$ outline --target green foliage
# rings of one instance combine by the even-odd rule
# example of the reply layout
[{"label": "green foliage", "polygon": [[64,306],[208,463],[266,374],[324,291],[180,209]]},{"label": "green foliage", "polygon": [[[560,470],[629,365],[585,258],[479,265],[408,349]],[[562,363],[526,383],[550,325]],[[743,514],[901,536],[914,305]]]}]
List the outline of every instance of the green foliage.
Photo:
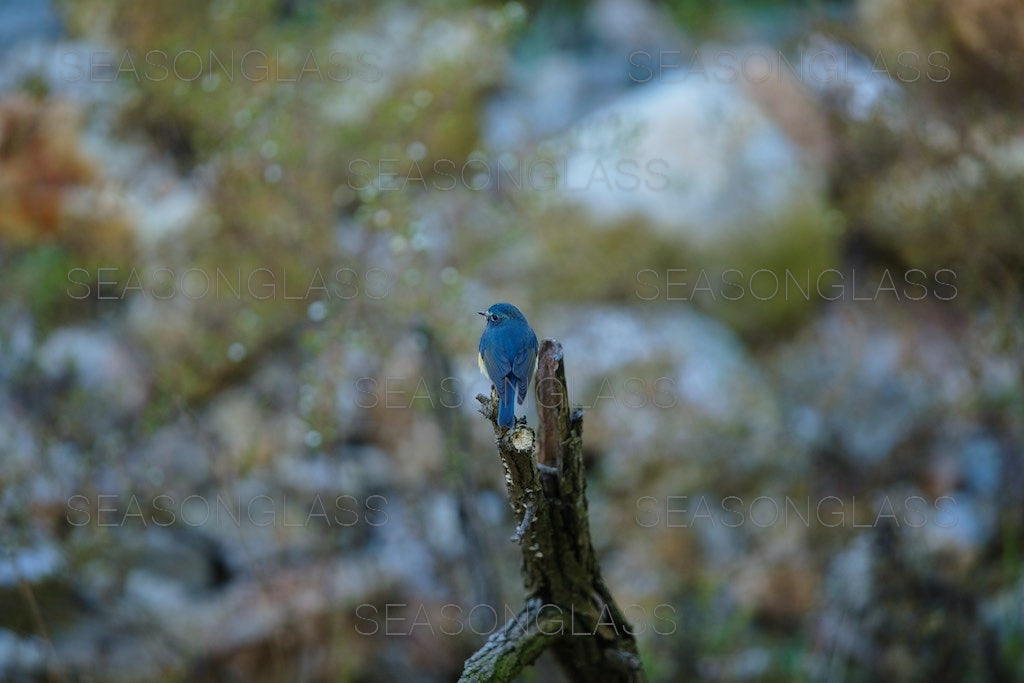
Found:
[{"label": "green foliage", "polygon": [[774,11],[813,10],[822,8],[825,4],[819,0],[744,0],[740,2],[722,3],[711,0],[669,0],[665,5],[676,24],[687,33],[702,35],[714,35],[721,32],[725,26],[744,20],[748,21],[752,15],[763,15]]}]

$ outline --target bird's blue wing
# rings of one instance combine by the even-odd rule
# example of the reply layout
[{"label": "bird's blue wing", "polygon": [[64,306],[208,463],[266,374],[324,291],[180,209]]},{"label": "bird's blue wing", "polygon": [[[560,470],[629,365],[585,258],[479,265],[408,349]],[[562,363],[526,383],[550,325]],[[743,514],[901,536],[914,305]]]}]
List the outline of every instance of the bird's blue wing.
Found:
[{"label": "bird's blue wing", "polygon": [[503,349],[496,344],[485,344],[482,339],[479,350],[480,357],[487,375],[495,386],[499,387],[503,380],[509,373],[512,369],[512,363]]},{"label": "bird's blue wing", "polygon": [[512,371],[513,364],[509,358],[506,350],[502,345],[492,343],[482,338],[479,350],[480,361],[487,375],[499,393],[498,423],[501,427],[508,428],[514,424],[514,400],[517,383]]},{"label": "bird's blue wing", "polygon": [[531,381],[536,368],[538,346],[536,336],[531,334],[531,340],[520,349],[513,361],[512,366],[512,371],[517,379],[518,401],[520,404],[524,401]]}]

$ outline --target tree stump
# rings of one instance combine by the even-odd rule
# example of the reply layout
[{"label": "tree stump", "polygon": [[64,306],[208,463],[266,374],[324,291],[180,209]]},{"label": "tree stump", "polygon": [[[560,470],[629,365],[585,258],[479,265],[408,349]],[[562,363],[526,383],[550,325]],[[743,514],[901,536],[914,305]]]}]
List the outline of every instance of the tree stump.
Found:
[{"label": "tree stump", "polygon": [[540,343],[536,387],[539,424],[537,436],[521,417],[510,430],[497,426],[497,393],[493,390],[490,398],[478,394],[482,413],[493,425],[511,507],[518,525],[511,539],[522,546],[522,575],[526,596],[524,608],[467,660],[460,681],[508,681],[550,647],[569,680],[638,682],[645,680],[633,633],[602,578],[591,541],[582,452],[582,410],[570,408],[566,388],[562,347],[556,340],[547,339]]}]

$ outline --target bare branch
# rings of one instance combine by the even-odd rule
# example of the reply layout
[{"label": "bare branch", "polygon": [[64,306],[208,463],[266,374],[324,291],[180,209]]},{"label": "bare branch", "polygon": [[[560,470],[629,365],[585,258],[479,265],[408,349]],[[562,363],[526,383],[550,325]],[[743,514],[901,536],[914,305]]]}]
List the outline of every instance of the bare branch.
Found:
[{"label": "bare branch", "polygon": [[527,600],[526,606],[499,631],[491,636],[482,648],[466,661],[460,683],[477,683],[485,681],[500,683],[513,680],[524,667],[532,663],[551,642],[560,637],[564,629],[562,611],[537,599]]}]

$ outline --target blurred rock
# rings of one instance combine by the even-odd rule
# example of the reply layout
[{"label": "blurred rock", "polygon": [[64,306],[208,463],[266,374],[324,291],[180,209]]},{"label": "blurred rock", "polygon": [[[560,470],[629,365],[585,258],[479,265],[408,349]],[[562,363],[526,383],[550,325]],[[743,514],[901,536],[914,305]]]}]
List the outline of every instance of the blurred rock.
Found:
[{"label": "blurred rock", "polygon": [[225,472],[241,472],[253,467],[267,467],[277,456],[292,454],[301,450],[304,433],[297,422],[287,414],[268,415],[258,397],[247,391],[227,391],[216,398],[207,415],[205,430],[216,442],[220,456],[218,464],[225,468]]},{"label": "blurred rock", "polygon": [[53,7],[52,3],[47,0],[6,0],[0,7],[0,51],[6,55],[24,49],[24,43],[35,40],[53,40],[62,34],[62,24]]},{"label": "blurred rock", "polygon": [[736,336],[722,325],[684,305],[640,311],[619,308],[580,306],[547,309],[545,317],[534,322],[545,335],[559,339],[565,349],[570,401],[584,405],[589,445],[601,453],[600,465],[608,481],[626,490],[654,486],[676,494],[701,489],[712,476],[721,477],[773,463],[780,467],[791,467],[786,450],[780,448],[781,422],[775,394]]},{"label": "blurred rock", "polygon": [[7,384],[17,372],[23,371],[34,357],[34,349],[36,342],[36,329],[30,316],[21,311],[5,309],[0,312],[3,324],[3,336],[0,336],[0,376]]},{"label": "blurred rock", "polygon": [[998,442],[992,437],[979,436],[968,440],[963,448],[962,455],[963,476],[968,489],[975,493],[982,499],[992,499],[998,494],[1001,480],[1003,479],[1003,453]]},{"label": "blurred rock", "polygon": [[594,111],[623,94],[626,89],[646,80],[644,74],[636,72],[636,64],[647,63],[662,50],[677,48],[687,41],[662,7],[640,0],[603,0],[583,6],[542,6],[532,14],[517,45],[517,58],[510,63],[502,87],[484,106],[482,137],[488,148],[497,153],[517,153],[569,128]]},{"label": "blurred rock", "polygon": [[[680,39],[680,33],[659,5],[641,0],[599,0],[586,7],[586,26],[593,32],[595,39],[612,48],[617,53],[630,49],[654,49],[666,46]],[[615,69],[607,69],[608,72],[615,73]]]},{"label": "blurred rock", "polygon": [[[813,279],[836,263],[844,220],[828,207],[821,171],[829,154],[821,114],[794,78],[773,78],[762,84],[740,84],[706,71],[685,73],[634,88],[565,131],[540,144],[529,162],[537,203],[529,224],[538,237],[536,270],[539,286],[583,300],[690,300],[747,336],[786,328],[812,311],[814,304],[806,298],[777,295],[787,276]],[[719,52],[742,55],[723,47],[707,46],[709,62]],[[574,254],[580,266],[564,268],[566,253]],[[795,144],[783,129],[792,131],[805,147]]]},{"label": "blurred rock", "polygon": [[831,307],[793,343],[779,349],[772,363],[793,424],[792,436],[804,440],[806,448],[823,449],[834,443],[839,447],[835,454],[856,467],[881,467],[896,449],[922,430],[936,415],[955,410],[967,400],[973,388],[957,338],[945,324],[941,310],[924,302],[896,304],[873,300],[867,303],[851,302]]},{"label": "blurred rock", "polygon": [[949,71],[948,75],[959,89],[969,89],[997,101],[1010,102],[1003,87],[1019,81],[1024,74],[1020,57],[1024,52],[1024,7],[1012,0],[958,2],[954,0],[944,0],[926,5],[914,5],[886,0],[860,0],[858,7],[866,38],[895,63],[898,54],[911,55],[918,59],[925,55],[939,53]]},{"label": "blurred rock", "polygon": [[38,352],[38,363],[45,376],[53,382],[68,377],[91,405],[89,409],[98,425],[107,424],[114,420],[133,415],[142,409],[148,396],[148,376],[138,364],[130,347],[111,330],[77,327],[57,329],[43,343]]},{"label": "blurred rock", "polygon": [[936,577],[952,585],[965,585],[976,570],[979,557],[993,540],[997,531],[999,508],[996,502],[977,498],[970,493],[956,492],[935,500],[924,523],[916,519],[908,519],[901,530],[900,541],[905,550],[905,563],[923,576]]},{"label": "blurred rock", "polygon": [[[1021,104],[1010,95],[1022,72],[1020,55],[1024,52],[1024,19],[1019,3],[940,2],[914,6],[887,0],[866,0],[858,4],[866,45],[864,59],[853,60],[858,74],[867,60],[875,73],[869,82],[888,79],[890,94],[864,117],[839,101],[833,127],[838,150],[830,173],[841,210],[855,219],[851,232],[862,246],[913,267],[956,270],[961,289],[970,296],[1001,290],[1024,256],[1015,228],[1023,220],[1018,194],[1024,172],[1024,146],[1019,128],[1012,121]],[[861,85],[847,90],[865,90]]]},{"label": "blurred rock", "polygon": [[9,588],[17,586],[20,581],[25,581],[29,583],[37,583],[57,573],[62,564],[59,549],[51,542],[45,542],[26,548],[14,548],[9,546],[5,548],[6,556],[0,559],[0,587]]},{"label": "blurred rock", "polygon": [[[807,528],[800,524],[786,520],[754,529],[744,529],[748,534],[756,539],[755,548],[740,565],[736,575],[729,584],[729,588],[741,610],[751,610],[756,617],[781,625],[800,623],[819,602],[819,573],[808,550]],[[759,527],[747,519],[748,527]],[[783,509],[784,502],[778,502],[778,509]],[[758,559],[751,562],[751,555]]]},{"label": "blurred rock", "polygon": [[45,644],[37,637],[19,635],[7,629],[0,629],[0,674],[15,681],[20,677],[27,677],[30,672],[42,672],[46,661]]},{"label": "blurred rock", "polygon": [[772,218],[790,213],[794,207],[818,204],[823,188],[813,169],[802,165],[800,152],[742,88],[713,77],[692,75],[677,82],[658,82],[632,91],[580,122],[555,149],[556,158],[567,160],[562,190],[566,200],[583,206],[592,220],[599,224],[620,221],[636,214],[647,217],[653,229],[680,237],[696,247],[710,249],[715,245],[734,245],[739,236],[763,244],[786,240],[786,225],[779,224],[767,233]]},{"label": "blurred rock", "polygon": [[[8,469],[8,474],[13,480],[16,474],[29,473],[35,464],[41,449],[40,439],[34,432],[30,423],[20,414],[22,410],[10,395],[0,392],[0,450],[4,455],[4,464]],[[4,491],[6,495],[13,491]]]},{"label": "blurred rock", "polygon": [[[118,603],[107,608],[104,619],[66,633],[55,641],[57,662],[72,672],[87,670],[108,679],[130,669],[136,678],[157,678],[166,667],[208,670],[210,676],[244,667],[250,680],[261,676],[260,669],[243,657],[248,647],[263,648],[287,643],[279,635],[285,631],[299,632],[308,624],[319,623],[321,632],[347,637],[355,619],[345,616],[340,624],[331,618],[350,614],[375,591],[393,585],[390,566],[348,558],[340,562],[325,562],[295,570],[282,569],[256,579],[240,582],[214,595],[185,591],[152,573],[137,571],[131,575],[128,594]],[[205,652],[203,663],[192,661],[193,652]],[[38,674],[38,669],[25,667],[24,675]],[[371,626],[376,612],[364,611]],[[314,635],[301,632],[301,638],[306,642]],[[383,629],[383,608],[377,625]]]},{"label": "blurred rock", "polygon": [[[912,267],[953,269],[968,294],[989,280],[997,280],[1024,257],[1014,231],[1022,215],[1014,202],[1024,171],[1024,138],[995,120],[986,122],[981,116],[966,128],[923,113],[929,119],[922,124],[917,116],[912,117],[923,128],[921,136],[908,137],[902,134],[888,134],[903,139],[899,157],[863,178],[850,177],[850,184],[863,204],[865,226],[871,239],[895,251]],[[933,138],[949,136],[948,144]]]},{"label": "blurred rock", "polygon": [[993,670],[995,652],[982,647],[992,637],[982,625],[962,575],[955,580],[936,562],[918,563],[915,558],[920,549],[913,544],[900,541],[901,532],[892,525],[875,527],[853,543],[842,557],[856,559],[861,569],[865,560],[870,564],[871,582],[854,579],[854,584],[869,587],[868,596],[854,595],[849,584],[839,587],[843,576],[849,576],[850,568],[841,566],[838,560],[831,565],[830,589],[838,591],[819,624],[823,629],[822,652],[830,652],[830,669],[837,666],[834,657],[867,672],[886,677],[920,673],[934,678],[952,670],[957,679],[984,677],[984,672]]},{"label": "blurred rock", "polygon": [[[898,73],[891,73],[885,66],[876,64],[870,55],[832,36],[818,33],[809,36],[802,47],[803,59],[797,64],[799,82],[806,87],[799,95],[812,95],[822,101],[823,106],[819,106],[823,120],[802,122],[813,123],[811,140],[816,140],[819,133],[830,135],[831,131],[827,123],[827,113],[838,113],[846,119],[862,122],[877,119],[886,121],[895,128],[905,125],[905,113],[908,97]],[[828,145],[826,155],[818,158],[829,163],[834,163],[836,141],[831,137],[824,145]],[[794,139],[799,140],[806,134],[793,131]]]},{"label": "blurred rock", "polygon": [[185,490],[213,477],[218,467],[226,467],[210,454],[208,442],[187,415],[175,420],[168,420],[155,429],[151,435],[139,444],[124,466],[135,482],[157,489],[180,487]]},{"label": "blurred rock", "polygon": [[[376,126],[383,124],[382,111],[390,111],[395,118],[394,136],[385,135],[379,140],[405,139],[405,145],[393,147],[395,160],[407,171],[411,162],[419,162],[422,168],[429,169],[437,159],[459,162],[474,149],[476,142],[475,111],[482,98],[482,89],[495,84],[506,65],[507,54],[502,45],[502,37],[517,27],[523,18],[523,9],[515,2],[498,8],[477,7],[440,16],[407,5],[385,8],[364,25],[343,29],[334,35],[329,46],[334,52],[354,57],[353,76],[345,81],[344,88],[330,93],[319,107],[324,119],[331,124],[358,127],[364,126],[371,118]],[[415,139],[407,139],[407,123],[416,119],[420,135]],[[411,155],[401,153],[409,143],[415,143],[422,153]],[[460,83],[458,91],[443,87],[449,78]],[[379,149],[372,159],[380,158]]]}]

